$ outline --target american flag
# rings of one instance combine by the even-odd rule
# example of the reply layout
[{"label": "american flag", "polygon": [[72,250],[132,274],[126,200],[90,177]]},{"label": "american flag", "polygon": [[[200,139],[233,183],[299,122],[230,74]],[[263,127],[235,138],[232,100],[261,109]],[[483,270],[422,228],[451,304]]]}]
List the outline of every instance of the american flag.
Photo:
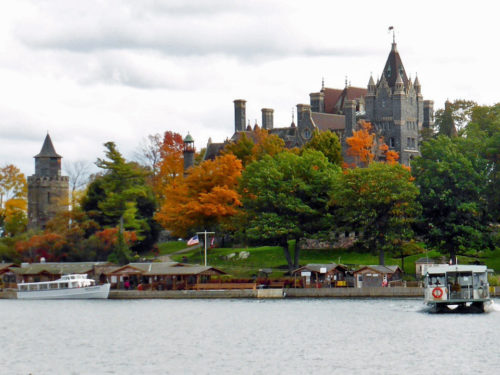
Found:
[{"label": "american flag", "polygon": [[198,235],[196,235],[194,236],[188,240],[187,245],[190,246],[194,245],[199,244],[199,240]]}]

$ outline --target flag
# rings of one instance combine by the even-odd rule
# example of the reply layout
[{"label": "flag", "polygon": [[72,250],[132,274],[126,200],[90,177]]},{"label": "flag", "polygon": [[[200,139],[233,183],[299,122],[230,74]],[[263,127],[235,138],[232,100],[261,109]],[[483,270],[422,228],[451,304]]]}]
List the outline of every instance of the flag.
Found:
[{"label": "flag", "polygon": [[213,248],[215,243],[215,237],[212,237],[210,244],[210,247]]},{"label": "flag", "polygon": [[394,29],[394,27],[393,26],[389,26],[388,31],[390,31]]},{"label": "flag", "polygon": [[188,240],[187,245],[190,246],[194,245],[199,244],[199,240],[198,235],[196,235],[194,236]]}]

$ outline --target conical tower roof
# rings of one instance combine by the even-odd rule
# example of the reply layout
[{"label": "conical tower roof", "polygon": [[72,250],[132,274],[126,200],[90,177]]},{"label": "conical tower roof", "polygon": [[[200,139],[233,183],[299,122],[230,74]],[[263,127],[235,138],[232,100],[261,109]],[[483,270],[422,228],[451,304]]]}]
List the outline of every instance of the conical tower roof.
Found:
[{"label": "conical tower roof", "polygon": [[408,79],[401,58],[397,49],[396,43],[392,43],[392,48],[385,65],[384,69],[383,74],[390,88],[393,89],[396,83],[398,77],[398,73],[400,74],[405,88],[407,87],[408,83]]},{"label": "conical tower roof", "polygon": [[56,153],[55,149],[53,145],[49,134],[47,132],[47,135],[45,139],[41,150],[40,153],[33,157],[37,158],[54,157],[58,158],[62,158],[62,156]]}]

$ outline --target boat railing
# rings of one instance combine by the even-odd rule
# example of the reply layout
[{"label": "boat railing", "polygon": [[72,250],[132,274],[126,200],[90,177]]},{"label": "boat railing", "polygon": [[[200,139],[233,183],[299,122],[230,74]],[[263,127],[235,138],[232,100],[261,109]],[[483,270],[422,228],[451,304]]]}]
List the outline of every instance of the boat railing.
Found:
[{"label": "boat railing", "polygon": [[461,300],[472,299],[473,297],[473,289],[471,288],[464,288],[460,290],[452,290],[449,294],[449,299],[456,300]]}]

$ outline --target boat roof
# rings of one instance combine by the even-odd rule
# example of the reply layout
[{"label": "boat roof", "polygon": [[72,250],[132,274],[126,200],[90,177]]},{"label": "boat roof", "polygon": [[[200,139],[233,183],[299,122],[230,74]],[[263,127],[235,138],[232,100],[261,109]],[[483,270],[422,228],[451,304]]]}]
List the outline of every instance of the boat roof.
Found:
[{"label": "boat roof", "polygon": [[430,274],[440,274],[452,272],[468,272],[483,273],[487,272],[487,266],[483,265],[437,265],[428,267],[427,272]]}]

